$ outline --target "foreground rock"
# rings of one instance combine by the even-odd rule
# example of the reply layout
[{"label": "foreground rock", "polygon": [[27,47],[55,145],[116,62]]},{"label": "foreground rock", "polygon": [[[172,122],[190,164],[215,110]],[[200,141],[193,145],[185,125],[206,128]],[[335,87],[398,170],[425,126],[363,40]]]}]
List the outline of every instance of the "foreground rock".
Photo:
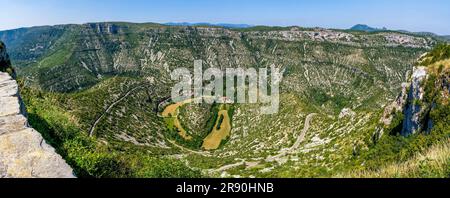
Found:
[{"label": "foreground rock", "polygon": [[69,178],[74,177],[72,168],[64,161],[60,155],[55,152],[55,149],[46,143],[41,134],[32,128],[28,127],[25,110],[19,97],[18,86],[15,80],[11,78],[9,74],[0,72],[0,178],[8,177],[33,178],[60,178],[58,177]]}]

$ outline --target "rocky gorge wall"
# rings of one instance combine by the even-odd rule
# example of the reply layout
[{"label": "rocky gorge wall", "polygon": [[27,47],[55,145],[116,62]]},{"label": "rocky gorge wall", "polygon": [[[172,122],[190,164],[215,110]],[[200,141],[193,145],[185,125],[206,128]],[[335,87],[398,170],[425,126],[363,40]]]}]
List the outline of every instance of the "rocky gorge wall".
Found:
[{"label": "rocky gorge wall", "polygon": [[414,67],[409,83],[402,83],[402,91],[394,101],[385,107],[382,118],[380,120],[380,124],[377,128],[374,135],[375,140],[377,140],[382,136],[384,132],[397,133],[406,137],[421,132],[428,133],[432,130],[434,121],[430,118],[430,114],[436,107],[438,103],[446,103],[442,105],[448,105],[448,96],[450,93],[450,84],[448,78],[448,62],[444,61],[437,64],[440,68],[440,71],[436,71],[436,65],[426,66],[418,66]]},{"label": "rocky gorge wall", "polygon": [[[402,83],[402,90],[397,98],[390,104],[385,107],[383,115],[380,121],[381,127],[377,127],[374,138],[377,140],[382,136],[385,131],[385,129],[393,125],[400,125],[402,130],[398,131],[402,136],[408,136],[424,129],[422,121],[420,118],[422,113],[427,109],[418,103],[423,100],[424,91],[423,84],[427,77],[427,72],[425,67],[415,67],[409,83]],[[401,123],[396,123],[395,119],[401,119]],[[399,118],[399,114],[401,117]]]}]

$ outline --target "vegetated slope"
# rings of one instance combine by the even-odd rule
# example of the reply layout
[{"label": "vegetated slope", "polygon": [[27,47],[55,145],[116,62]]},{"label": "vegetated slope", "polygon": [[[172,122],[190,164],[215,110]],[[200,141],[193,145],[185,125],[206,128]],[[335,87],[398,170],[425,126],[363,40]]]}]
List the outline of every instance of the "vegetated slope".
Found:
[{"label": "vegetated slope", "polygon": [[[210,176],[306,177],[311,176],[326,176],[349,167],[360,148],[367,148],[381,114],[379,110],[401,90],[401,83],[406,81],[417,58],[437,43],[434,39],[423,36],[415,36],[394,32],[381,32],[371,33],[302,28],[256,27],[235,30],[212,27],[182,27],[153,24],[107,23],[40,27],[0,32],[0,36],[12,49],[13,61],[21,65],[17,70],[23,82],[25,100],[31,109],[35,125],[42,125],[41,130],[54,140],[54,144],[66,152],[68,160],[86,175],[101,177],[116,176],[160,176],[155,172],[165,170],[163,166],[156,170],[149,168],[153,162],[144,163],[138,160],[142,156],[157,160],[183,162],[176,167],[188,166]],[[283,71],[279,113],[272,115],[262,115],[257,111],[262,104],[235,104],[229,114],[232,127],[230,136],[216,151],[201,151],[201,139],[194,141],[185,141],[174,131],[169,130],[164,118],[158,116],[175,82],[170,80],[170,71],[179,67],[193,68],[193,61],[203,59],[205,68],[214,67],[223,69],[227,67],[260,68],[274,64]],[[197,106],[186,105],[181,108],[179,117],[184,128],[191,135],[205,137],[216,122],[214,106]],[[291,147],[302,133],[307,115],[317,113],[310,121],[310,127],[299,147],[274,161],[268,160]],[[96,150],[102,151],[100,155],[93,155]],[[196,176],[186,169],[188,176]],[[74,149],[80,144],[82,149]],[[143,174],[148,170],[153,174]],[[122,171],[113,171],[124,167]],[[167,174],[161,176],[176,176]]]},{"label": "vegetated slope", "polygon": [[359,157],[358,161],[363,161],[367,166],[366,170],[353,172],[348,176],[367,177],[450,177],[450,171],[449,167],[450,159],[448,148],[450,141],[450,127],[449,123],[450,117],[450,56],[448,56],[450,51],[450,46],[446,45],[438,45],[435,49],[420,58],[411,77],[410,83],[405,85],[404,89],[394,102],[386,107],[374,137],[375,144],[371,146],[370,150]]},{"label": "vegetated slope", "polygon": [[445,40],[450,41],[450,36],[442,36]]},{"label": "vegetated slope", "polygon": [[450,155],[449,141],[444,141],[442,142],[437,142],[433,145],[424,151],[420,152],[414,154],[414,156],[407,160],[402,162],[392,163],[387,163],[381,166],[377,169],[360,171],[357,171],[345,174],[338,175],[338,177],[377,178],[446,178],[450,177],[450,169],[449,171],[450,163],[449,161]]}]

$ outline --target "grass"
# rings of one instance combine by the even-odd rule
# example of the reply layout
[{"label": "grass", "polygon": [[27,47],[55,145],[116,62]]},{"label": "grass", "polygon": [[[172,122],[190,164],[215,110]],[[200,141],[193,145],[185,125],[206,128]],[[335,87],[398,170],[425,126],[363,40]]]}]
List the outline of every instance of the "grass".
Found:
[{"label": "grass", "polygon": [[450,58],[450,45],[444,44],[438,44],[433,50],[429,52],[423,57],[421,59],[419,62],[421,65],[430,65],[442,60]]},{"label": "grass", "polygon": [[437,143],[424,152],[417,154],[411,159],[405,162],[401,163],[394,163],[384,166],[377,170],[369,170],[350,172],[342,174],[337,177],[352,178],[446,178],[450,177],[450,139],[441,143]]},{"label": "grass", "polygon": [[[446,60],[441,60],[427,66],[427,70],[435,74],[439,73],[444,70],[450,70],[450,59],[444,59]],[[442,71],[439,71],[440,70]]]}]

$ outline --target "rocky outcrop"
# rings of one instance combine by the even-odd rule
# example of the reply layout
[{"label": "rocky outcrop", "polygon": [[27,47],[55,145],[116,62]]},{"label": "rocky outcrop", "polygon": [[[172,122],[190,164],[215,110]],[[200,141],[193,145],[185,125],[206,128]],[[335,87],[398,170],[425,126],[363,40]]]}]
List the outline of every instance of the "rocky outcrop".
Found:
[{"label": "rocky outcrop", "polygon": [[0,41],[0,65],[8,65],[10,64],[9,57],[6,51],[6,49],[4,43]]},{"label": "rocky outcrop", "polygon": [[427,76],[427,73],[425,67],[417,67],[413,72],[411,84],[408,91],[407,98],[407,103],[405,107],[403,112],[404,116],[402,131],[400,133],[401,135],[406,136],[414,134],[424,128],[425,126],[421,123],[420,116],[425,109],[420,104],[423,99],[424,89],[422,85],[424,80]]},{"label": "rocky outcrop", "polygon": [[7,72],[13,75],[16,75],[14,74],[13,73],[13,69],[12,69],[10,61],[9,56],[6,51],[6,48],[3,42],[0,41],[0,72]]},{"label": "rocky outcrop", "polygon": [[373,136],[373,140],[376,142],[382,137],[385,132],[386,128],[387,128],[392,125],[392,123],[395,117],[400,113],[402,113],[408,97],[408,87],[411,85],[408,83],[402,83],[402,88],[400,93],[394,101],[386,106],[384,109],[383,113],[379,121],[379,125],[376,127],[375,132]]},{"label": "rocky outcrop", "polygon": [[347,117],[354,118],[352,117],[356,116],[356,114],[352,109],[348,108],[343,108],[345,109],[342,109],[339,115],[340,120],[341,119]]},{"label": "rocky outcrop", "polygon": [[[376,129],[374,137],[376,141],[378,139],[382,136],[386,129],[393,130],[394,126],[391,125],[397,125],[401,124],[401,131],[398,132],[403,136],[408,136],[422,130],[427,128],[428,123],[424,123],[422,119],[424,113],[428,108],[421,106],[421,101],[423,100],[424,92],[423,84],[427,77],[427,72],[425,67],[415,67],[412,74],[410,83],[402,83],[402,90],[398,97],[390,104],[385,107],[383,114],[380,120],[380,125]],[[397,123],[393,123],[393,119],[397,119]]]},{"label": "rocky outcrop", "polygon": [[60,178],[58,177],[69,178],[74,177],[72,168],[63,160],[61,156],[56,153],[54,148],[47,144],[40,133],[28,126],[27,121],[25,108],[21,101],[18,89],[18,84],[8,73],[0,72],[0,178],[9,177],[18,178]]},{"label": "rocky outcrop", "polygon": [[401,112],[403,109],[404,105],[405,105],[408,93],[407,92],[408,89],[407,89],[410,84],[408,83],[402,83],[402,88],[401,93],[397,97],[394,102],[385,107],[382,118],[380,119],[380,123],[385,124],[383,125],[387,126],[391,124],[395,114],[393,113],[397,112]]},{"label": "rocky outcrop", "polygon": [[[448,71],[448,67],[449,66],[444,66],[445,62],[437,65],[442,65],[440,71],[436,71],[436,65],[428,66],[427,67],[421,66],[415,67],[411,76],[410,83],[402,83],[402,91],[395,101],[385,107],[382,118],[380,120],[379,125],[376,129],[374,136],[374,140],[377,141],[383,134],[387,130],[391,133],[399,134],[403,136],[409,136],[420,132],[424,133],[428,133],[432,130],[434,123],[429,114],[435,109],[437,103],[441,103],[447,99],[450,92],[450,87]],[[445,98],[438,101],[437,98]]]}]

